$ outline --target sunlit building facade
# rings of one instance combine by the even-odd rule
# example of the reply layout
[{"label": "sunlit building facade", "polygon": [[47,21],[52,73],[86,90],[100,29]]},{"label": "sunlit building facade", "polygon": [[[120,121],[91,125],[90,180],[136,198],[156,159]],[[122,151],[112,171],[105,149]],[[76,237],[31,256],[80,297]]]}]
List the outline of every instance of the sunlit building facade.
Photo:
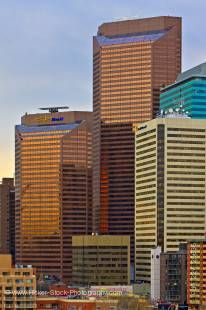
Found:
[{"label": "sunlit building facade", "polygon": [[92,201],[91,190],[92,183],[91,150],[91,112],[58,112],[56,113],[46,113],[23,115],[21,125],[16,125],[16,262],[23,264],[31,264],[37,268],[37,274],[55,275],[67,282],[71,281],[71,268],[72,262],[71,239],[72,235],[89,233],[91,228],[91,205]]},{"label": "sunlit building facade", "polygon": [[168,85],[174,82],[181,70],[181,18],[175,17],[156,17],[143,19],[112,22],[102,24],[93,40],[93,106],[94,110],[93,119],[93,157],[94,161],[93,178],[93,230],[104,234],[127,235],[131,236],[131,256],[132,262],[134,257],[134,171],[134,139],[133,124],[152,119],[156,114],[159,108],[160,85]]},{"label": "sunlit building facade", "polygon": [[150,255],[151,249],[157,246],[161,246],[163,252],[174,252],[178,250],[180,243],[193,239],[203,239],[205,235],[206,220],[205,215],[206,202],[205,185],[206,180],[205,176],[206,166],[205,156],[206,146],[206,124],[205,120],[196,120],[188,118],[174,118],[174,114],[166,116],[168,118],[158,118],[137,126],[136,131],[136,139],[135,186],[135,256],[136,280],[141,281],[150,282]]},{"label": "sunlit building facade", "polygon": [[202,309],[202,310],[206,309],[206,240],[193,240],[187,243],[187,302],[191,309]]},{"label": "sunlit building facade", "polygon": [[12,266],[12,260],[11,255],[6,254],[2,255],[0,253],[0,309],[2,310],[13,309],[11,310],[20,309],[24,309],[33,310],[37,309],[36,298],[36,293],[35,295],[36,287],[36,281],[35,270],[30,266],[26,266],[20,265]]}]

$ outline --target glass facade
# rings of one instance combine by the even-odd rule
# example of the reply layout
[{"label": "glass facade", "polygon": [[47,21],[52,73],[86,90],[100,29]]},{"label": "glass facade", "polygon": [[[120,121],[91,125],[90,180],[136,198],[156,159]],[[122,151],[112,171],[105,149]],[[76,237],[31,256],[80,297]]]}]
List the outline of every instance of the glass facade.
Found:
[{"label": "glass facade", "polygon": [[130,285],[130,238],[127,236],[111,236],[101,235],[93,236],[72,236],[73,254],[73,265],[72,263],[73,270],[72,275],[73,281],[73,285],[79,286],[98,285]]},{"label": "glass facade", "polygon": [[[191,71],[191,75],[185,79],[178,81],[170,86],[163,89],[160,96],[160,110],[167,111],[172,108],[172,109],[177,110],[181,108],[185,110],[185,111],[191,118],[200,119],[206,119],[206,106],[205,102],[206,98],[206,74],[203,76],[194,75],[194,71]],[[201,65],[206,67],[206,64],[205,64]]]},{"label": "glass facade", "polygon": [[93,122],[93,158],[94,162],[93,171],[93,230],[104,234],[125,235],[131,235],[131,258],[133,262],[134,254],[134,140],[133,124],[145,121],[153,118],[159,108],[159,93],[161,84],[168,85],[175,81],[181,69],[181,19],[170,17],[155,18],[106,23],[99,27],[97,36],[94,37],[93,54],[93,105],[94,109]]},{"label": "glass facade", "polygon": [[[82,122],[74,118],[72,122],[68,124],[48,125],[39,124],[41,125],[24,124],[16,126],[16,235],[17,253],[16,262],[24,264],[31,264],[36,267],[38,273],[55,275],[67,281],[70,279],[71,267],[71,236],[76,233],[80,234],[88,233],[89,227],[91,204],[91,132],[89,122],[84,121],[84,112],[81,113]],[[51,115],[52,119],[60,119],[59,114]],[[37,122],[35,113],[33,116],[33,123]]]},{"label": "glass facade", "polygon": [[186,243],[182,245],[186,248],[183,248],[176,252],[161,253],[160,258],[160,296],[161,300],[164,300],[181,304],[186,304],[187,300],[187,294],[186,290],[187,284],[187,253],[186,246],[187,247]]}]

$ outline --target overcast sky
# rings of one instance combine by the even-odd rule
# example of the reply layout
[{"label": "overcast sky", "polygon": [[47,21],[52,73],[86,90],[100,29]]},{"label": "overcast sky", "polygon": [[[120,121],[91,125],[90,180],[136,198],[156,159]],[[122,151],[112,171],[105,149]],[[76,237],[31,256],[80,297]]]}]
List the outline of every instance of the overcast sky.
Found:
[{"label": "overcast sky", "polygon": [[38,107],[43,107],[53,105],[69,105],[71,110],[92,110],[92,36],[96,33],[98,25],[106,21],[110,21],[124,17],[133,17],[142,18],[151,16],[166,15],[183,16],[183,70],[205,61],[206,41],[206,0],[200,0],[76,0],[0,0],[0,105],[1,109],[0,116],[1,127],[0,134],[0,177],[13,176],[14,170],[14,125],[20,122],[20,116],[26,112],[37,112]]}]

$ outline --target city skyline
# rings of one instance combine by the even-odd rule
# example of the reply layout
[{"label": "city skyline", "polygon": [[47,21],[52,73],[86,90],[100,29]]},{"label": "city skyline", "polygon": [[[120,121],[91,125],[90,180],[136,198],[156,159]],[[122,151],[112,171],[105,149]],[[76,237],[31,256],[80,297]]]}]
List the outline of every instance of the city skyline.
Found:
[{"label": "city skyline", "polygon": [[[0,1],[0,100],[1,109],[0,158],[0,263],[0,303],[3,309],[25,307],[31,310],[49,308],[67,309],[68,305],[62,304],[62,300],[76,301],[69,306],[72,310],[93,310],[144,309],[148,302],[148,308],[155,310],[206,309],[206,98],[206,60],[204,56],[204,5],[202,0],[196,6],[189,0],[168,0],[166,5],[160,0],[151,0],[145,6],[143,1],[128,0],[127,4],[116,0],[112,4],[107,0],[99,4],[97,0],[90,1],[86,7],[84,0],[20,1],[17,6],[14,0],[9,0],[9,5]],[[116,305],[97,305],[96,301],[103,301],[116,300]],[[144,303],[143,308],[138,306],[143,297]],[[95,303],[89,306],[90,296]],[[103,293],[93,294],[93,289]],[[195,18],[196,8],[200,16]],[[122,295],[116,295],[120,288]]]},{"label": "city skyline", "polygon": [[[13,176],[14,170],[14,124],[20,122],[20,116],[25,112],[37,112],[38,107],[50,105],[69,105],[71,110],[92,110],[92,37],[95,33],[97,25],[123,17],[132,17],[141,18],[151,16],[170,15],[183,17],[183,71],[204,61],[204,44],[202,40],[203,30],[203,14],[206,4],[199,0],[199,6],[194,7],[194,1],[166,1],[150,1],[150,6],[145,6],[144,0],[137,3],[133,1],[115,1],[111,4],[106,0],[103,4],[93,0],[85,7],[82,1],[61,1],[61,6],[56,2],[44,1],[44,3],[37,1],[18,1],[18,4],[11,0],[0,4],[1,24],[0,38],[2,47],[0,52],[1,80],[0,105],[2,109],[1,122],[3,130],[0,139],[1,148],[0,155],[0,179],[4,176]],[[83,27],[84,23],[88,27]]]}]

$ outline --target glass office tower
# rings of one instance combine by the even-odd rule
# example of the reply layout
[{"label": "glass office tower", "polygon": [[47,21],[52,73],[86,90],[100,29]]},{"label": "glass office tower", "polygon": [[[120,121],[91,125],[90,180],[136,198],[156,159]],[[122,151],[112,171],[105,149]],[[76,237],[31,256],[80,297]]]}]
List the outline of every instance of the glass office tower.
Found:
[{"label": "glass office tower", "polygon": [[187,112],[190,117],[198,119],[206,119],[206,103],[205,105],[206,97],[206,63],[203,63],[195,67],[186,71],[179,75],[175,83],[166,87],[161,91],[160,100],[160,109],[165,112],[171,109],[177,110],[181,108]]},{"label": "glass office tower", "polygon": [[59,112],[55,113],[32,114],[23,116],[21,125],[16,125],[16,262],[22,264],[30,264],[37,268],[38,274],[54,275],[62,279],[68,283],[71,279],[72,255],[71,245],[72,239],[72,235],[78,234],[88,234],[90,230],[92,196],[91,195],[91,112]]},{"label": "glass office tower", "polygon": [[168,85],[175,81],[181,70],[181,17],[155,17],[136,20],[121,21],[102,24],[93,40],[93,106],[94,110],[93,119],[93,157],[94,161],[93,172],[93,223],[94,231],[105,234],[126,235],[131,235],[131,260],[134,258],[134,152],[134,139],[133,124],[152,119],[156,114],[159,108],[159,98],[160,88],[163,84]]}]

